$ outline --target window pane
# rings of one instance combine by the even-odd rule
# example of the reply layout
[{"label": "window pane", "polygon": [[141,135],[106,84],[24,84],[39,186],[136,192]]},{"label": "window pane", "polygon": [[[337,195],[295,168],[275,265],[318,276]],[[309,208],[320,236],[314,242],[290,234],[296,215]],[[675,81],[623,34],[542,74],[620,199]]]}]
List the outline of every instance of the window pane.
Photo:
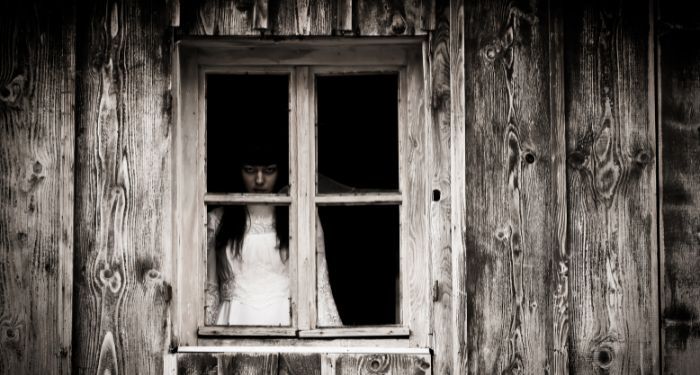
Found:
[{"label": "window pane", "polygon": [[[288,183],[288,159],[289,79],[287,75],[228,75],[215,74],[207,76],[207,125],[206,147],[207,153],[207,192],[234,192],[279,193]],[[276,164],[277,173],[274,183],[270,184],[268,165]],[[261,167],[247,170],[249,174],[245,180],[243,166]]]},{"label": "window pane", "polygon": [[207,325],[240,326],[290,326],[291,303],[289,267],[289,207],[255,204],[248,205],[209,207],[207,226],[207,272],[206,301],[206,321]]},{"label": "window pane", "polygon": [[317,180],[319,193],[336,193],[352,191],[354,189],[380,191],[398,189],[398,74],[365,74],[367,75],[316,76],[317,96],[317,163],[319,176]]},{"label": "window pane", "polygon": [[[350,326],[396,324],[400,323],[399,230],[399,206],[324,206],[318,208],[322,231],[317,237],[319,247],[317,281],[319,292],[318,298],[319,326]],[[333,318],[334,312],[333,303],[335,303],[341,323]],[[324,246],[328,275],[324,274],[323,248]]]}]

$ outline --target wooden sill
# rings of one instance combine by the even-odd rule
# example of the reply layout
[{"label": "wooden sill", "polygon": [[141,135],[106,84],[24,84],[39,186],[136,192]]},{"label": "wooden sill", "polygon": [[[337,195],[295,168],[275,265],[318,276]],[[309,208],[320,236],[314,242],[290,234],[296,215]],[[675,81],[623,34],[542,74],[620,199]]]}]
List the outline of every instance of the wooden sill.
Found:
[{"label": "wooden sill", "polygon": [[220,336],[243,337],[296,337],[297,333],[297,329],[289,327],[247,327],[225,326],[206,326],[198,328],[198,336]]},{"label": "wooden sill", "polygon": [[399,326],[365,326],[363,327],[350,327],[328,328],[321,328],[299,331],[297,335],[301,338],[330,338],[353,337],[408,337],[410,334],[410,328]]}]

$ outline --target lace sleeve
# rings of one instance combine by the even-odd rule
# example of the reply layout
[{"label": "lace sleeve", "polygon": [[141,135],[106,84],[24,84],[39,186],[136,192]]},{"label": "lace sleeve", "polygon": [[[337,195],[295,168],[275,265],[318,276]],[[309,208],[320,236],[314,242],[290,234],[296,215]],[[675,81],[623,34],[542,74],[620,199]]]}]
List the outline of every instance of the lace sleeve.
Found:
[{"label": "lace sleeve", "polygon": [[338,312],[333,296],[329,280],[327,263],[325,253],[325,246],[323,230],[317,213],[316,238],[317,281],[317,296],[318,322],[321,327],[338,327],[343,325]]}]

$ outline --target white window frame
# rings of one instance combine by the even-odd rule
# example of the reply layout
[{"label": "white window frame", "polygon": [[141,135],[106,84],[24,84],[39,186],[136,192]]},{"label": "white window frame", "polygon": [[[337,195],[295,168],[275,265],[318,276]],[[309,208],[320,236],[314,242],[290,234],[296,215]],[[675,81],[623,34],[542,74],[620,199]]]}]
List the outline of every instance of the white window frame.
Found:
[{"label": "white window frame", "polygon": [[[246,342],[263,345],[277,345],[282,340],[292,340],[294,345],[313,345],[316,339],[339,338],[344,345],[366,345],[369,339],[373,345],[424,347],[429,345],[431,307],[429,237],[430,172],[428,166],[428,132],[430,121],[427,110],[425,40],[416,38],[324,39],[303,41],[225,40],[187,40],[179,42],[174,57],[176,124],[173,136],[173,236],[174,292],[172,306],[173,337],[175,345],[214,345]],[[206,283],[206,203],[267,203],[288,204],[290,216],[290,272],[292,303],[292,327],[204,326],[204,291]],[[397,205],[400,212],[400,294],[401,325],[372,326],[316,327],[316,259],[315,255],[316,205],[345,205],[367,205],[386,204]],[[245,73],[290,74],[289,156],[290,188],[289,196],[278,194],[206,194],[205,155],[206,124],[205,91],[206,73]],[[387,72],[399,72],[398,128],[399,156],[399,192],[336,194],[316,194],[316,124],[315,75]]]}]

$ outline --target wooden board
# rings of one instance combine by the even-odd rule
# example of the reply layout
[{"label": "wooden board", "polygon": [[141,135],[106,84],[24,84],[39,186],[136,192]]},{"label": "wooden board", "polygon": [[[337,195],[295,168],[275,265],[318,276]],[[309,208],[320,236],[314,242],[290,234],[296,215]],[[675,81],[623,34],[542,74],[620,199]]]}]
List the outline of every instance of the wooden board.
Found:
[{"label": "wooden board", "polygon": [[663,359],[663,372],[669,374],[694,374],[700,367],[700,148],[700,50],[696,45],[700,37],[700,31],[677,31],[665,33],[659,40],[661,98],[660,126],[662,177],[662,266]]},{"label": "wooden board", "polygon": [[74,370],[79,372],[123,374],[140,373],[162,373],[164,356],[170,344],[168,312],[171,295],[170,278],[171,270],[171,165],[170,161],[171,103],[170,85],[172,38],[170,13],[165,2],[119,2],[98,1],[80,4],[77,29],[77,145],[76,158],[75,303],[73,347]]},{"label": "wooden board", "polygon": [[634,2],[599,3],[566,5],[565,26],[567,170],[568,195],[567,244],[570,260],[569,266],[571,363],[570,368],[574,373],[659,373],[658,354],[657,233],[654,104],[650,48],[649,9]]},{"label": "wooden board", "polygon": [[459,332],[466,336],[469,374],[547,373],[552,362],[551,337],[554,324],[551,317],[554,289],[550,266],[552,254],[560,251],[557,227],[558,200],[555,180],[559,172],[553,158],[562,150],[552,137],[556,137],[550,116],[548,34],[548,1],[534,1],[521,7],[506,1],[471,1],[465,3],[466,28],[465,33],[466,206],[465,239],[467,268],[460,278],[467,291],[467,333]]},{"label": "wooden board", "polygon": [[267,17],[267,27],[262,29],[256,27],[255,3],[260,1],[180,0],[180,28],[183,35],[240,35],[315,36],[336,34],[341,35],[346,33],[365,36],[400,36],[426,34],[420,27],[423,8],[422,0],[357,0],[351,1],[311,0],[291,0],[269,1]]},{"label": "wooden board", "polygon": [[453,338],[454,330],[452,318],[453,299],[452,278],[452,269],[451,204],[451,162],[450,155],[452,146],[451,135],[451,69],[460,69],[451,65],[450,54],[457,51],[451,50],[450,37],[450,1],[439,1],[434,5],[436,9],[436,29],[428,47],[424,52],[426,61],[426,99],[428,114],[431,118],[429,133],[429,169],[431,173],[429,182],[432,195],[430,207],[430,232],[431,298],[432,302],[431,321],[431,340],[430,345],[434,352],[433,364],[437,374],[448,374],[452,368]]},{"label": "wooden board", "polygon": [[73,221],[73,163],[75,130],[74,111],[75,48],[74,7],[48,1],[0,3],[0,374],[71,373]]},{"label": "wooden board", "polygon": [[190,375],[207,374],[294,375],[362,375],[368,374],[385,375],[401,375],[405,374],[422,375],[431,375],[431,363],[429,354],[351,354],[309,353],[186,353],[177,355],[177,374],[185,374]]},{"label": "wooden board", "polygon": [[322,375],[401,375],[405,374],[418,375],[428,375],[432,374],[430,355],[375,354],[358,354],[354,355],[334,354],[327,354],[322,358],[321,371]]}]

